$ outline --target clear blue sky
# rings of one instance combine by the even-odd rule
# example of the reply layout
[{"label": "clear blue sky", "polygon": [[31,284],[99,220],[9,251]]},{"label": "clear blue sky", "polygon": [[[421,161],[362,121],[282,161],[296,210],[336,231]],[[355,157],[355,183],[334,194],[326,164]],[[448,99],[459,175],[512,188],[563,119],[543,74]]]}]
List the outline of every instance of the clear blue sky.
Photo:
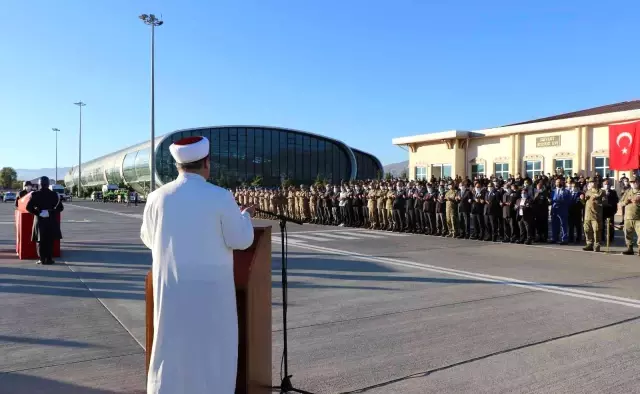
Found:
[{"label": "clear blue sky", "polygon": [[83,127],[83,162],[149,138],[149,28],[138,19],[140,13],[162,14],[165,24],[156,31],[156,133],[160,135],[180,128],[228,124],[254,124],[289,127],[323,134],[377,155],[384,164],[407,159],[406,152],[390,144],[393,137],[455,129],[478,129],[610,103],[639,98],[640,83],[637,18],[640,8],[638,1],[499,1],[357,0],[145,1],[9,0],[1,2],[0,45],[0,166],[35,168],[54,167],[54,137],[51,127],[60,128],[59,166],[77,164],[78,142],[78,108],[71,103],[85,100]]}]

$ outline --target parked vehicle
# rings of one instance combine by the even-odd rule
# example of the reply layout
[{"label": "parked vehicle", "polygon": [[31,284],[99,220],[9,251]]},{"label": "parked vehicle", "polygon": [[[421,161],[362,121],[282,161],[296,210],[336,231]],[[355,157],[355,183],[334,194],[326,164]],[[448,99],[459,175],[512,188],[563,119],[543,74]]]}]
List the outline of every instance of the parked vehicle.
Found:
[{"label": "parked vehicle", "polygon": [[3,197],[3,202],[15,201],[16,199],[16,194],[12,192],[6,192]]},{"label": "parked vehicle", "polygon": [[57,185],[50,185],[50,189],[55,192],[59,195],[61,200],[63,201],[67,201],[68,197],[63,186],[59,185],[55,184]]}]

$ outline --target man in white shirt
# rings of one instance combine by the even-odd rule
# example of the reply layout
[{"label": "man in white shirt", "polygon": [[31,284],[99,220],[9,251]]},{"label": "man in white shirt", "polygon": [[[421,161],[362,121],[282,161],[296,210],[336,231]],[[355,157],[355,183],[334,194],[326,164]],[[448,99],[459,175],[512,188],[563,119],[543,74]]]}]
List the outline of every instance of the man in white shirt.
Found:
[{"label": "man in white shirt", "polygon": [[206,182],[210,172],[209,141],[203,137],[189,137],[173,143],[169,148],[179,172],[178,178],[149,194],[144,211],[140,238],[152,252],[153,261],[154,321],[155,332],[147,383],[147,394],[208,394],[212,393],[233,394],[235,389],[237,363],[238,335],[233,266],[233,249],[247,249],[253,243],[252,207],[240,211],[231,192]]}]

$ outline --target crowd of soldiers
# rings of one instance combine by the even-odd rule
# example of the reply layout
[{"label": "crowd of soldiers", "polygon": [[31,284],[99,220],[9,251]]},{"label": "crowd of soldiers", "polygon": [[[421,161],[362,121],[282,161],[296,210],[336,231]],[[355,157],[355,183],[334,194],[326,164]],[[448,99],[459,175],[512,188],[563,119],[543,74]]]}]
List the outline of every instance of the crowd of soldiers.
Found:
[{"label": "crowd of soldiers", "polygon": [[[624,231],[627,248],[623,254],[633,254],[634,235],[640,235],[640,177],[631,182],[624,176],[620,180],[620,197],[609,178],[594,177],[554,175],[537,175],[533,178],[518,175],[506,178],[478,176],[473,179],[453,178],[410,181],[400,179],[344,182],[339,185],[318,185],[283,188],[237,188],[234,194],[239,205],[254,205],[262,211],[276,213],[310,223],[425,234],[435,236],[509,243],[530,244],[534,243],[587,244],[582,250],[599,252],[603,243],[612,242],[616,227],[613,221],[620,203],[622,207]],[[259,217],[269,218],[269,214],[259,213]]]}]

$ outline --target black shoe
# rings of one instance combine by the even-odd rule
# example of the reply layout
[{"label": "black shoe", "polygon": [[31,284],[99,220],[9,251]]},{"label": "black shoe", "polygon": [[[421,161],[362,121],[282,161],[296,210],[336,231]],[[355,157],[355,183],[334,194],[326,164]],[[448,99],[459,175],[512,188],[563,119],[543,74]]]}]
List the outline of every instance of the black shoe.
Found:
[{"label": "black shoe", "polygon": [[530,240],[528,240],[523,244],[528,245],[532,245],[532,241]]},{"label": "black shoe", "polygon": [[589,246],[582,247],[584,248],[581,250],[586,251],[592,251],[594,250],[593,246],[589,245]]},{"label": "black shoe", "polygon": [[629,248],[627,249],[621,253],[624,255],[634,255],[634,252],[632,248]]}]

